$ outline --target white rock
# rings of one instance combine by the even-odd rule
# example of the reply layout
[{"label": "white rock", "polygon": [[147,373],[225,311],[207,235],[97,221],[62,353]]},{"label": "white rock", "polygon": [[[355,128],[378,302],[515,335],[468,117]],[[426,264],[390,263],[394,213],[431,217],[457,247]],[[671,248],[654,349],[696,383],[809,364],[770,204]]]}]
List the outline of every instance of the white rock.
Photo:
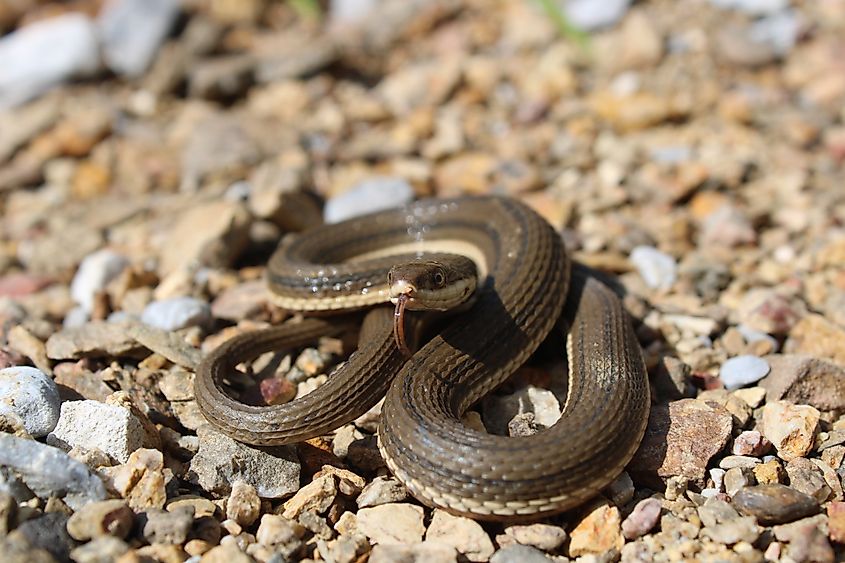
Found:
[{"label": "white rock", "polygon": [[566,16],[572,25],[585,31],[590,31],[614,25],[623,18],[631,4],[631,0],[566,0],[563,7]]},{"label": "white rock", "polygon": [[788,10],[763,17],[751,25],[748,32],[750,38],[753,42],[769,44],[776,55],[786,55],[793,47],[797,41],[800,24],[795,12]]},{"label": "white rock", "polygon": [[669,289],[674,283],[677,277],[677,264],[674,258],[650,246],[636,246],[629,257],[643,279],[647,286],[653,289]]},{"label": "white rock", "polygon": [[75,302],[82,306],[86,312],[90,312],[93,305],[94,295],[105,288],[108,283],[115,278],[128,266],[129,262],[125,257],[110,250],[104,249],[86,256],[82,261],[71,283],[71,295]]},{"label": "white rock", "polygon": [[412,201],[414,197],[414,191],[410,184],[403,179],[394,177],[373,177],[359,183],[340,195],[330,198],[326,203],[324,211],[324,219],[326,223],[334,223],[369,213],[401,206]]},{"label": "white rock", "polygon": [[20,417],[26,430],[34,437],[44,436],[54,429],[59,419],[61,404],[58,390],[53,380],[36,368],[23,366],[0,369],[0,413],[11,412]]},{"label": "white rock", "polygon": [[517,415],[525,413],[534,413],[534,423],[547,427],[552,426],[560,418],[561,410],[560,403],[552,391],[531,385],[529,385],[509,395],[501,396],[488,396],[483,403],[483,418],[484,426],[494,433],[505,434],[508,429],[508,423]]},{"label": "white rock", "polygon": [[78,13],[69,13],[60,16],[36,22],[19,29],[0,39],[0,110],[13,107],[37,96],[70,78],[92,74],[100,68],[96,29],[90,18]]},{"label": "white rock", "polygon": [[163,330],[172,331],[192,326],[202,325],[211,319],[211,314],[209,304],[194,298],[186,297],[178,297],[150,303],[144,310],[141,317],[142,322]]},{"label": "white rock", "polygon": [[756,382],[766,376],[770,372],[770,367],[767,361],[756,356],[750,355],[741,355],[727,360],[721,365],[719,376],[726,389],[731,390],[737,389]]},{"label": "white rock", "polygon": [[175,23],[180,11],[179,0],[110,0],[103,8],[97,21],[102,43],[105,62],[114,72],[127,76],[137,76],[145,71]]},{"label": "white rock", "polygon": [[820,412],[812,406],[806,405],[796,405],[786,401],[774,401],[768,403],[763,407],[762,430],[763,434],[775,447],[780,458],[786,461],[805,456],[812,450],[819,428]]},{"label": "white rock", "polygon": [[478,523],[468,518],[451,515],[444,511],[436,509],[431,522],[426,533],[426,541],[440,542],[453,547],[469,561],[487,561],[495,550],[490,537]]},{"label": "white rock", "polygon": [[786,9],[789,5],[789,0],[710,0],[710,3],[722,9],[731,9],[741,11],[753,16],[758,16],[776,13]]},{"label": "white rock", "polygon": [[352,24],[364,22],[372,12],[379,4],[379,0],[331,0],[329,6],[329,11],[331,22],[336,25],[343,24]]},{"label": "white rock", "polygon": [[80,327],[86,324],[90,319],[90,314],[83,306],[79,305],[71,309],[66,313],[62,323],[63,328],[71,328]]},{"label": "white rock", "polygon": [[92,449],[97,448],[121,463],[126,463],[131,453],[142,447],[144,435],[140,421],[126,408],[90,400],[64,402],[61,406],[61,413],[56,427],[47,437],[47,442],[58,447],[69,449],[73,447]]},{"label": "white rock", "polygon": [[413,544],[421,541],[425,528],[423,524],[423,509],[419,506],[403,503],[390,503],[368,508],[362,508],[357,513],[357,529],[375,543],[398,543]]}]

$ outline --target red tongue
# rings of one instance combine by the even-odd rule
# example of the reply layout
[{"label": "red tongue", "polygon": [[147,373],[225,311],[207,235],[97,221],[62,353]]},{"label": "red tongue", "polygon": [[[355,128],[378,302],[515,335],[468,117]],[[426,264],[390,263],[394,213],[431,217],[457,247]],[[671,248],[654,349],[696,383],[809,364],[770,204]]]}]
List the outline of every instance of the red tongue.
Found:
[{"label": "red tongue", "polygon": [[403,293],[398,297],[394,314],[393,333],[398,348],[406,357],[410,357],[412,355],[410,350],[407,345],[405,338],[405,331],[404,314],[406,305],[409,298],[407,294]]}]

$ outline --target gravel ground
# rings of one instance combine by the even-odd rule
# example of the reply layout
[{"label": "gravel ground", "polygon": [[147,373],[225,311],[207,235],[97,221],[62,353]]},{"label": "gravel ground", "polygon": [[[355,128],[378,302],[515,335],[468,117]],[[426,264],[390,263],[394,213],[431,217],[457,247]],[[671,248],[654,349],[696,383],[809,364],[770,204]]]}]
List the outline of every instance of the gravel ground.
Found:
[{"label": "gravel ground", "polygon": [[[833,561],[845,558],[845,175],[845,2],[778,0],[597,1],[467,0],[334,0],[328,3],[206,0],[0,0],[0,338],[0,550],[4,561],[330,561],[335,562],[442,561]],[[388,472],[375,444],[379,407],[331,434],[292,446],[254,450],[209,428],[193,399],[193,373],[202,355],[237,333],[284,322],[288,315],[271,304],[262,280],[266,260],[284,232],[323,221],[335,221],[425,196],[502,193],[527,202],[559,229],[576,259],[618,277],[650,370],[653,403],[645,440],[626,470],[594,503],[532,525],[481,524],[420,506]],[[534,360],[476,408],[475,423],[502,434],[551,425],[565,400],[564,358]],[[349,351],[344,340],[326,339],[289,357],[260,357],[252,367],[264,379],[236,381],[242,399],[286,401],[317,388]],[[300,191],[316,194],[326,205],[287,220],[283,211]]]}]

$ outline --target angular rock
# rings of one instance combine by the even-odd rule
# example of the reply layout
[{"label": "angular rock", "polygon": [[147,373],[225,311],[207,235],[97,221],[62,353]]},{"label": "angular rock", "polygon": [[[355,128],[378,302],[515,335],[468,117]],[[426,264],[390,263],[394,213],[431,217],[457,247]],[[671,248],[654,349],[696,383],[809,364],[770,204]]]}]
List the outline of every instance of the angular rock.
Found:
[{"label": "angular rock", "polygon": [[789,337],[784,345],[784,351],[788,353],[811,356],[810,357],[831,359],[835,364],[845,367],[845,330],[820,315],[810,314],[802,318],[789,332]]},{"label": "angular rock", "polygon": [[503,547],[494,553],[490,559],[490,563],[551,563],[556,560],[553,559],[538,549],[528,546],[516,544]]},{"label": "angular rock", "polygon": [[47,443],[69,449],[75,447],[100,450],[121,463],[125,463],[132,452],[142,447],[144,440],[144,432],[140,421],[126,408],[90,400],[68,401],[61,404],[61,414],[57,425],[47,438]]},{"label": "angular rock", "polygon": [[186,297],[178,297],[159,301],[155,301],[146,306],[141,316],[142,322],[165,331],[174,331],[193,326],[201,326],[207,323],[211,317],[210,309],[207,303],[194,298]]},{"label": "angular rock", "polygon": [[146,355],[144,348],[132,338],[121,324],[98,321],[93,321],[78,327],[66,328],[52,334],[46,343],[48,357],[52,359],[79,359],[89,357],[121,357],[126,356],[137,357]]},{"label": "angular rock", "polygon": [[160,451],[148,449],[138,449],[131,454],[125,464],[113,467],[101,468],[100,472],[109,483],[109,487],[123,497],[134,511],[142,511],[149,508],[162,508],[166,501],[166,480],[163,455]]},{"label": "angular rock", "polygon": [[68,561],[70,552],[78,545],[67,533],[66,526],[68,519],[68,515],[61,512],[52,512],[24,522],[18,527],[14,533],[19,534],[26,538],[32,547],[44,549],[49,552],[60,561]]},{"label": "angular rock", "polygon": [[529,525],[512,525],[505,528],[504,533],[497,536],[495,541],[502,547],[516,543],[517,544],[531,547],[546,551],[553,551],[559,548],[566,540],[568,536],[566,532],[563,528],[547,524],[538,523]]},{"label": "angular rock", "polygon": [[97,23],[105,61],[111,70],[118,74],[130,77],[136,77],[143,73],[152,61],[158,49],[175,23],[179,14],[180,6],[178,0],[109,0],[105,5],[99,15]]},{"label": "angular rock", "polygon": [[88,255],[82,261],[71,283],[70,291],[74,301],[90,314],[94,303],[95,294],[105,289],[108,283],[122,273],[129,263],[125,257],[109,249],[104,249]]},{"label": "angular rock", "polygon": [[421,542],[408,545],[387,543],[374,546],[368,559],[368,563],[393,563],[399,561],[407,561],[433,563],[457,563],[458,557],[455,549],[445,545],[429,542]]},{"label": "angular rock", "polygon": [[253,486],[261,498],[282,498],[299,490],[299,474],[300,468],[295,451],[288,446],[280,446],[260,448],[247,446],[207,426],[203,426],[196,431],[200,440],[199,451],[191,461],[190,468],[196,476],[197,483],[206,490],[221,495],[229,494],[231,490],[231,483],[237,480],[241,480]]},{"label": "angular rock", "polygon": [[292,520],[298,518],[302,512],[310,510],[317,513],[321,513],[328,509],[334,500],[337,493],[337,489],[334,477],[330,474],[315,478],[312,482],[302,488],[290,499],[284,503],[284,511],[282,515],[287,518]]},{"label": "angular rock", "polygon": [[442,510],[436,509],[425,535],[426,541],[442,543],[453,547],[469,561],[487,561],[495,550],[493,544],[488,535],[478,523],[465,517],[453,516]]},{"label": "angular rock", "polygon": [[650,288],[658,290],[668,290],[675,282],[677,278],[677,264],[674,258],[650,246],[637,246],[632,251],[630,257],[631,261],[637,269],[646,285]]},{"label": "angular rock", "polygon": [[75,540],[84,541],[105,536],[109,536],[122,539],[127,537],[133,526],[135,514],[123,500],[107,500],[88,504],[70,516],[67,525],[67,531]]},{"label": "angular rock", "polygon": [[774,446],[778,452],[778,456],[786,461],[805,456],[812,449],[818,429],[820,414],[818,410],[813,407],[805,405],[796,405],[787,401],[774,401],[766,404],[763,409],[763,434]]},{"label": "angular rock", "polygon": [[153,508],[146,510],[142,516],[145,520],[142,530],[143,539],[153,544],[170,544],[181,545],[186,541],[194,520],[194,508],[190,506],[179,506],[169,510],[164,510]]},{"label": "angular rock", "polygon": [[815,514],[819,511],[819,504],[814,498],[789,487],[778,484],[766,484],[743,488],[732,498],[732,502],[741,513],[756,517],[759,523],[763,525],[783,524],[789,522]]},{"label": "angular rock", "polygon": [[605,502],[598,502],[589,507],[587,513],[570,533],[569,553],[571,557],[578,557],[583,555],[605,553],[611,550],[621,551],[625,541],[621,529],[621,519],[618,508],[612,506]]},{"label": "angular rock", "polygon": [[798,404],[810,405],[820,410],[845,410],[845,369],[833,363],[809,356],[785,354],[777,354],[764,357],[771,367],[770,374],[760,381],[759,385],[766,389],[766,401],[785,400]]},{"label": "angular rock", "polygon": [[390,543],[415,544],[421,542],[425,528],[423,522],[423,511],[421,507],[414,505],[402,503],[394,503],[360,509],[357,513],[357,524],[358,530],[369,538],[373,544]]},{"label": "angular rock", "polygon": [[228,518],[235,521],[243,527],[251,526],[257,519],[259,515],[261,506],[261,501],[254,487],[242,481],[237,481],[232,484],[232,490],[226,504],[226,513]]}]

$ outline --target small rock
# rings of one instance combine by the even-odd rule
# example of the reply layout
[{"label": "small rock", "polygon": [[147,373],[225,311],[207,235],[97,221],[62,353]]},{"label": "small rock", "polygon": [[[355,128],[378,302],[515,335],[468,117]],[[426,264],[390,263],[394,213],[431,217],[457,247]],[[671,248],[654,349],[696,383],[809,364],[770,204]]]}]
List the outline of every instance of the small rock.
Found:
[{"label": "small rock", "polygon": [[457,563],[458,557],[455,549],[443,544],[428,542],[421,542],[408,545],[386,543],[373,546],[367,563],[392,563],[401,561],[433,563]]},{"label": "small rock", "polygon": [[[63,15],[42,20],[20,28],[0,39],[0,60],[5,61],[0,72],[0,110],[16,106],[71,78],[90,75],[97,71],[100,66],[96,28],[89,18],[79,13],[68,13]],[[62,45],[62,49],[56,49],[56,45]]]},{"label": "small rock", "polygon": [[301,525],[296,522],[279,515],[267,514],[263,514],[256,535],[256,539],[260,544],[268,546],[298,546],[300,538],[304,535],[305,530]]},{"label": "small rock", "polygon": [[383,504],[400,502],[406,499],[408,495],[406,487],[399,481],[393,478],[382,476],[378,476],[365,486],[356,500],[358,507],[363,508],[381,505]]},{"label": "small rock", "polygon": [[[796,458],[787,463],[786,470],[791,488],[815,498],[820,503],[825,502],[830,496],[832,492],[818,466],[811,461],[804,458]],[[837,488],[841,488],[840,484]]]},{"label": "small rock", "polygon": [[658,366],[654,373],[653,382],[659,398],[663,401],[671,401],[691,396],[691,389],[690,376],[692,371],[690,366],[679,359],[671,356],[662,357]]},{"label": "small rock", "polygon": [[166,493],[165,489],[166,481],[163,455],[160,451],[148,449],[138,449],[131,454],[125,464],[113,467],[101,468],[100,473],[107,480],[109,487],[123,497],[133,510],[140,511],[150,508],[162,508],[166,500]]},{"label": "small rock", "polygon": [[760,383],[761,387],[765,388],[767,401],[785,400],[800,404],[810,405],[821,410],[845,410],[845,369],[830,362],[808,356],[784,354],[776,354],[765,357],[771,367],[771,372]]},{"label": "small rock", "polygon": [[839,543],[845,543],[845,502],[830,502],[827,506],[827,511],[829,532],[829,536],[832,541]]},{"label": "small rock", "polygon": [[413,544],[421,542],[425,528],[423,521],[423,509],[419,506],[403,503],[394,503],[360,509],[357,513],[357,522],[358,530],[369,538],[374,544],[387,543],[394,543]]},{"label": "small rock", "polygon": [[754,457],[742,455],[730,455],[722,458],[719,462],[719,467],[726,470],[729,470],[733,468],[754,469],[757,465],[761,463],[761,460]]},{"label": "small rock", "polygon": [[743,488],[731,500],[741,513],[756,517],[760,524],[765,525],[782,524],[815,514],[819,511],[819,504],[814,498],[789,487],[778,484],[767,484]]},{"label": "small rock", "polygon": [[782,542],[789,542],[786,556],[795,561],[810,561],[822,563],[835,562],[834,552],[828,541],[826,532],[827,522],[824,515],[818,515],[803,519],[794,522],[773,527],[772,531],[776,539]]},{"label": "small rock", "polygon": [[141,319],[144,323],[166,331],[174,331],[193,326],[202,326],[210,320],[211,314],[208,304],[195,298],[185,297],[178,297],[150,303],[143,311]]},{"label": "small rock", "polygon": [[631,2],[630,0],[610,0],[598,3],[587,0],[564,0],[562,8],[567,18],[572,25],[584,31],[593,31],[598,29],[612,26],[619,22],[627,12]]},{"label": "small rock", "polygon": [[555,560],[536,548],[524,545],[515,544],[513,545],[505,546],[495,552],[490,559],[490,563],[551,563]]},{"label": "small rock", "polygon": [[143,526],[142,535],[145,540],[153,544],[168,544],[181,545],[185,543],[194,521],[194,508],[190,506],[177,506],[168,511],[154,508],[147,509],[144,513],[146,520]]},{"label": "small rock", "polygon": [[739,491],[748,486],[756,483],[756,481],[751,470],[735,467],[730,469],[725,473],[724,484],[725,493],[730,496],[734,495]]},{"label": "small rock", "polygon": [[302,488],[290,499],[284,503],[284,512],[281,514],[288,519],[296,519],[303,511],[312,510],[317,513],[324,513],[334,501],[337,494],[337,489],[334,477],[331,475],[324,475],[315,479],[310,483]]},{"label": "small rock", "polygon": [[591,506],[588,513],[580,521],[570,533],[569,553],[571,557],[578,557],[582,555],[606,553],[610,550],[620,551],[624,544],[624,538],[622,534],[619,510],[605,502],[598,502]]},{"label": "small rock", "polygon": [[488,535],[478,523],[465,517],[453,516],[442,510],[436,509],[433,514],[433,518],[426,532],[426,541],[442,543],[453,547],[469,561],[487,561],[495,550],[493,544]]},{"label": "small rock", "polygon": [[533,385],[529,385],[514,393],[502,396],[489,396],[483,401],[482,412],[482,417],[485,428],[494,434],[508,435],[510,423],[519,415],[530,414],[534,416],[529,422],[537,425],[541,428],[547,428],[553,425],[560,417],[561,410],[559,401],[553,392]]},{"label": "small rock", "polygon": [[631,253],[630,259],[638,271],[643,280],[649,288],[660,290],[668,290],[675,282],[677,278],[677,264],[674,258],[660,251],[653,247],[645,246],[636,246]]},{"label": "small rock", "polygon": [[142,74],[150,64],[159,48],[176,22],[180,9],[178,0],[156,0],[148,2],[143,0],[109,0],[99,14],[97,24],[100,38],[102,43],[104,59],[111,70],[118,74],[129,77],[136,77]]},{"label": "small rock", "polygon": [[739,389],[733,392],[733,395],[737,398],[745,402],[750,408],[756,408],[761,405],[766,397],[766,390],[762,387],[751,387],[749,388]]},{"label": "small rock", "polygon": [[242,481],[235,481],[232,485],[232,490],[226,504],[226,514],[228,518],[233,520],[243,527],[249,527],[257,520],[260,513],[261,501],[254,487],[251,485]]},{"label": "small rock", "polygon": [[59,495],[69,507],[79,509],[87,503],[103,500],[106,496],[106,491],[101,480],[83,464],[69,457],[59,449],[30,440],[0,433],[0,466],[5,466],[20,475],[30,490],[44,499]]},{"label": "small rock", "polygon": [[[746,293],[738,307],[738,314],[742,322],[740,326],[770,334],[779,335],[786,335],[801,318],[801,311],[785,297],[769,289],[752,289]],[[772,363],[771,357],[766,357],[770,364]]]},{"label": "small rock", "polygon": [[635,492],[634,484],[628,473],[623,471],[615,480],[601,492],[606,496],[617,506],[623,506],[633,499]]},{"label": "small rock", "polygon": [[0,413],[13,413],[20,417],[27,432],[34,437],[41,437],[46,435],[54,429],[59,419],[61,404],[58,389],[53,381],[37,368],[23,366],[0,369]]},{"label": "small rock", "polygon": [[66,526],[68,519],[68,515],[61,512],[51,512],[26,521],[20,524],[14,533],[23,535],[32,547],[44,549],[49,552],[60,561],[68,561],[71,550],[76,547],[76,543],[67,533]]},{"label": "small rock", "polygon": [[202,555],[202,563],[256,563],[254,559],[245,553],[234,543],[226,543],[214,547]]},{"label": "small rock", "polygon": [[632,512],[622,523],[622,530],[624,537],[628,540],[632,540],[642,536],[649,532],[657,523],[660,517],[661,511],[661,504],[659,500],[655,498],[650,498],[639,501]]},{"label": "small rock", "polygon": [[729,204],[725,204],[706,216],[701,227],[701,234],[702,244],[706,244],[731,248],[755,242],[757,236],[753,226],[747,216],[739,209]]},{"label": "small rock", "polygon": [[188,91],[190,96],[214,100],[231,101],[241,96],[253,85],[256,62],[251,55],[229,55],[201,61],[189,69],[188,84]]},{"label": "small rock", "polygon": [[263,448],[254,448],[238,442],[204,425],[197,430],[199,441],[199,450],[192,460],[190,466],[196,477],[198,484],[207,491],[222,495],[230,494],[231,483],[240,479],[253,486],[261,498],[282,498],[299,490],[299,464],[295,453],[292,448],[285,446],[278,446]]},{"label": "small rock", "polygon": [[752,431],[744,431],[734,439],[734,442],[731,450],[734,455],[743,456],[753,456],[757,457],[761,456],[767,452],[771,444],[760,432],[754,430]]},{"label": "small rock", "polygon": [[127,537],[134,523],[134,513],[123,500],[106,500],[87,504],[70,516],[67,525],[67,530],[71,537],[80,541],[85,541],[104,536],[110,536],[122,539]]},{"label": "small rock", "polygon": [[786,461],[805,456],[812,449],[817,431],[820,415],[819,411],[811,406],[803,405],[795,405],[787,401],[774,401],[766,404],[763,409],[763,434],[776,448],[779,456]]},{"label": "small rock", "polygon": [[128,552],[130,548],[128,544],[122,540],[109,535],[99,537],[74,549],[70,553],[70,559],[77,563],[104,563],[110,561],[115,561]]},{"label": "small rock", "polygon": [[759,484],[775,484],[779,483],[785,479],[785,471],[780,463],[776,458],[760,464],[752,468],[756,479]]},{"label": "small rock", "polygon": [[375,177],[366,180],[352,187],[340,195],[330,198],[326,203],[324,211],[324,219],[326,223],[335,223],[365,214],[401,206],[410,203],[414,197],[414,191],[410,184],[403,179],[390,177]]},{"label": "small rock", "polygon": [[758,381],[767,375],[770,370],[769,364],[763,359],[750,355],[743,355],[729,359],[721,366],[719,374],[720,378],[726,389],[730,390],[737,389]]},{"label": "small rock", "polygon": [[741,542],[753,543],[760,535],[756,521],[753,517],[738,517],[729,521],[706,527],[702,531],[702,535],[711,539],[716,542],[728,545],[732,545]]},{"label": "small rock", "polygon": [[662,486],[663,479],[679,476],[695,481],[703,486],[707,467],[711,458],[722,450],[730,437],[733,424],[731,414],[723,408],[692,399],[684,399],[667,404],[652,406],[645,435],[637,452],[628,467],[628,471],[635,480],[640,479],[655,486]]},{"label": "small rock", "polygon": [[71,283],[70,289],[72,298],[88,313],[92,312],[95,294],[105,289],[108,283],[122,273],[129,263],[125,257],[110,250],[104,249],[88,255],[82,261]]},{"label": "small rock", "polygon": [[178,365],[194,371],[202,360],[202,354],[198,349],[187,343],[183,337],[168,330],[156,328],[150,325],[132,321],[124,324],[126,334],[151,351]]},{"label": "small rock", "polygon": [[[7,333],[6,337],[9,347],[13,351],[17,352],[31,360],[35,367],[48,375],[53,375],[52,368],[52,364],[48,358],[46,352],[46,347],[42,341],[23,326],[18,325],[12,327]],[[1,360],[0,362],[0,370],[4,367]]]},{"label": "small rock", "polygon": [[52,334],[46,342],[47,356],[52,359],[79,359],[89,357],[117,357],[145,355],[143,347],[128,335],[124,327],[119,324],[100,321],[94,321],[76,327],[66,328]]},{"label": "small rock", "polygon": [[119,462],[125,463],[132,452],[143,446],[144,437],[143,427],[138,419],[126,408],[90,400],[62,402],[59,420],[55,428],[47,437],[48,443],[69,449],[75,447],[100,450]]},{"label": "small rock", "polygon": [[214,318],[239,322],[258,313],[269,303],[270,295],[264,279],[245,282],[226,290],[217,297],[211,305],[211,312]]},{"label": "small rock", "polygon": [[792,327],[783,349],[788,353],[805,355],[820,358],[828,358],[838,365],[845,367],[845,330],[820,315],[808,314]]},{"label": "small rock", "polygon": [[564,529],[560,527],[546,524],[537,523],[529,525],[512,525],[505,528],[504,534],[496,536],[496,542],[503,547],[514,544],[514,543],[525,546],[529,546],[546,551],[553,551],[557,549],[566,541],[567,535]]}]

